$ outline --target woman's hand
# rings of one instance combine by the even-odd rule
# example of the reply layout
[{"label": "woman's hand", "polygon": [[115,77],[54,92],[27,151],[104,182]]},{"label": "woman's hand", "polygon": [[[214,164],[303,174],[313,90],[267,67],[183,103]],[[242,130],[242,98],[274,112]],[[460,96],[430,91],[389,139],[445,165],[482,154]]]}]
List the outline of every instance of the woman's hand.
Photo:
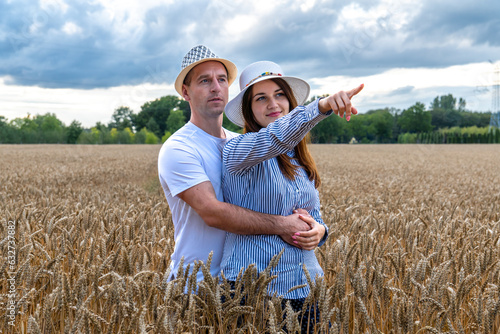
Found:
[{"label": "woman's hand", "polygon": [[302,220],[310,225],[311,229],[307,231],[299,232],[295,233],[292,238],[297,246],[302,249],[307,250],[314,250],[322,239],[326,231],[325,227],[314,220],[313,216],[310,216],[308,212],[302,209],[294,211],[300,214],[299,216]]},{"label": "woman's hand", "polygon": [[341,91],[325,98],[321,99],[319,102],[319,111],[322,113],[326,113],[331,109],[334,113],[342,118],[345,114],[347,122],[348,120],[349,122],[351,114],[356,114],[358,113],[357,109],[353,107],[351,101],[352,97],[359,93],[363,88],[365,84],[361,84],[361,85],[349,91]]}]

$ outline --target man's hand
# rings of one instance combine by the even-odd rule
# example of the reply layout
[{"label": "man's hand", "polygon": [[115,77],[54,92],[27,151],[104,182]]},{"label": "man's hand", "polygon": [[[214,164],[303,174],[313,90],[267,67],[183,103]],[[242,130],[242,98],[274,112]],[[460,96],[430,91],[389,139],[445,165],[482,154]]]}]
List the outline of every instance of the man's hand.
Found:
[{"label": "man's hand", "polygon": [[301,232],[297,232],[292,238],[299,247],[306,250],[312,250],[316,248],[323,237],[326,231],[325,227],[317,222],[310,216],[301,215],[300,218],[306,222],[310,224],[311,228],[309,231]]},{"label": "man's hand", "polygon": [[[284,217],[281,223],[283,231],[279,235],[284,241],[295,247],[299,247],[298,242],[297,244],[293,238],[296,233],[308,231],[312,228],[309,223],[300,218],[300,213],[294,213],[294,214]],[[306,212],[308,211],[302,210]]]},{"label": "man's hand", "polygon": [[322,239],[326,231],[325,227],[314,220],[314,219],[306,210],[302,209],[298,209],[293,212],[300,214],[301,219],[309,224],[310,230],[305,231],[297,232],[292,236],[295,245],[296,245],[300,248],[307,250],[312,250],[317,247],[317,246]]},{"label": "man's hand", "polygon": [[358,113],[357,109],[353,107],[351,101],[352,97],[358,94],[363,88],[365,84],[361,84],[361,85],[351,90],[347,91],[341,91],[325,98],[319,101],[319,108],[320,112],[325,113],[331,110],[337,115],[343,118],[345,112],[346,120],[349,121],[352,114],[356,114]]},{"label": "man's hand", "polygon": [[285,241],[293,246],[297,246],[292,237],[295,233],[307,231],[311,229],[310,225],[300,218],[299,212],[288,216],[282,216],[265,214],[253,211],[227,203],[218,201],[215,194],[213,187],[210,181],[205,181],[180,193],[179,197],[194,209],[201,217],[208,226],[216,228],[237,234],[245,234],[249,235],[262,234],[271,234],[278,235]]}]

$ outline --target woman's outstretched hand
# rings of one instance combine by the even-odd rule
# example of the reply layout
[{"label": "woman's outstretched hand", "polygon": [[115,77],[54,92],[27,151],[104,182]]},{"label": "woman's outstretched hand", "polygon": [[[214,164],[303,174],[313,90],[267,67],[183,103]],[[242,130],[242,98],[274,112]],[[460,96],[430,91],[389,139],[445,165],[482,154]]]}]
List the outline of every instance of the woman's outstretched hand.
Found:
[{"label": "woman's outstretched hand", "polygon": [[357,95],[363,88],[365,84],[361,84],[361,85],[351,90],[347,91],[341,91],[325,98],[321,99],[319,102],[319,109],[321,113],[326,113],[331,109],[334,113],[342,118],[345,114],[347,122],[349,121],[352,114],[357,114],[358,112],[356,108],[352,106],[351,100],[353,96]]},{"label": "woman's outstretched hand", "polygon": [[295,233],[292,238],[297,246],[302,249],[307,250],[314,250],[322,239],[326,231],[325,227],[314,220],[314,219],[307,211],[302,209],[294,210],[294,213],[298,213],[301,215],[299,217],[311,227],[311,229],[307,231],[299,232]]}]

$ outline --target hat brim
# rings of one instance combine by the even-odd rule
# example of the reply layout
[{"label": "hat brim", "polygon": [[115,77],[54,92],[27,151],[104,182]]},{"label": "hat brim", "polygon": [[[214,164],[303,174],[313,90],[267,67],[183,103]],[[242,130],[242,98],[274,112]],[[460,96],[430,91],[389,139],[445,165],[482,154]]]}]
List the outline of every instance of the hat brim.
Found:
[{"label": "hat brim", "polygon": [[243,128],[245,123],[242,111],[242,100],[245,93],[250,87],[258,82],[275,78],[279,78],[287,82],[291,89],[293,93],[298,105],[303,105],[306,101],[308,97],[310,92],[310,88],[309,84],[305,81],[299,78],[286,76],[266,76],[260,78],[256,80],[250,85],[246,87],[234,98],[228,102],[225,108],[225,113],[227,118],[233,123]]},{"label": "hat brim", "polygon": [[233,83],[237,76],[237,66],[228,60],[220,58],[205,58],[193,63],[181,70],[181,71],[177,77],[175,83],[175,88],[178,93],[183,96],[182,90],[182,86],[187,75],[194,67],[202,63],[209,61],[216,61],[222,63],[225,67],[228,73],[228,84],[229,86]]}]

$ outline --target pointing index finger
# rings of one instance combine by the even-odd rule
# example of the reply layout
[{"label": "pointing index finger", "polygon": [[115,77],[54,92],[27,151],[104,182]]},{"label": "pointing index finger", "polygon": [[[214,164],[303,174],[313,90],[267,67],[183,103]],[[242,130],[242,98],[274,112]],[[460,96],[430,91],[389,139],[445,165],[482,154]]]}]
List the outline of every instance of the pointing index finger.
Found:
[{"label": "pointing index finger", "polygon": [[353,96],[354,96],[358,94],[364,87],[364,84],[361,84],[361,85],[347,92],[347,94],[350,100]]}]

